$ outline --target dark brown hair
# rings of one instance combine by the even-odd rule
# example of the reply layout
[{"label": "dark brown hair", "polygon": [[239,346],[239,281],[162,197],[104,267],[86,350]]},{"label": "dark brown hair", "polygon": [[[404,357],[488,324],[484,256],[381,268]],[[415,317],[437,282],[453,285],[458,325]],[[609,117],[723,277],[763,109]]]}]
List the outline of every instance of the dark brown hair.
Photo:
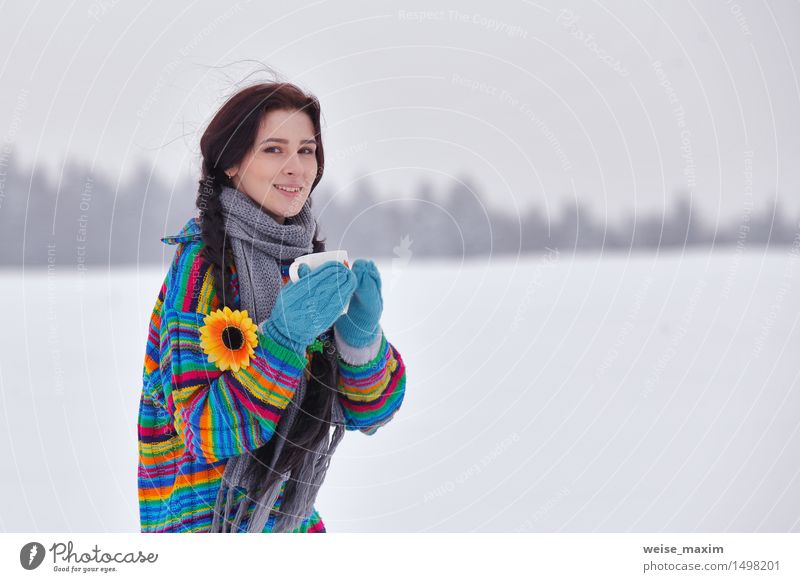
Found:
[{"label": "dark brown hair", "polygon": [[[200,141],[202,160],[202,172],[196,204],[200,212],[205,256],[212,266],[214,289],[221,306],[232,307],[234,296],[230,283],[232,259],[230,248],[225,248],[226,239],[219,195],[223,186],[235,187],[224,171],[239,163],[254,145],[260,125],[265,115],[272,110],[303,111],[311,118],[315,133],[318,173],[311,187],[311,193],[322,178],[324,165],[324,152],[321,138],[320,107],[318,100],[291,83],[261,83],[241,90],[228,99],[211,120]],[[327,435],[330,425],[332,405],[338,383],[337,355],[332,340],[324,345],[322,352],[315,352],[309,363],[310,373],[305,396],[298,414],[285,442],[275,470],[280,474],[291,468],[298,468],[305,449],[313,449]],[[260,462],[250,464],[257,486],[263,486],[268,479],[267,468],[277,442],[277,437],[252,452]],[[319,225],[316,225],[313,240],[313,252],[325,251],[325,240],[318,238]],[[287,485],[287,497],[294,481],[290,479]],[[310,192],[308,204],[312,203]]]}]

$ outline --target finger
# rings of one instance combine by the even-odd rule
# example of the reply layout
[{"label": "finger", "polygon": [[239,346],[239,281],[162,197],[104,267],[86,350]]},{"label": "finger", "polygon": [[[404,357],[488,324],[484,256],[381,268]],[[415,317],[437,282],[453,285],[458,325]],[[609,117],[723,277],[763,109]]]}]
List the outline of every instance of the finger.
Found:
[{"label": "finger", "polygon": [[[336,260],[328,260],[317,266],[313,271],[317,277],[327,276],[329,274],[333,271],[349,271],[351,270],[341,262]],[[303,268],[310,270],[307,264],[302,263],[297,272],[300,274]]]},{"label": "finger", "polygon": [[304,279],[310,285],[319,286],[330,285],[340,293],[352,294],[357,285],[357,279],[355,274],[341,263],[337,261],[324,262],[320,267],[313,270],[310,276]]},{"label": "finger", "polygon": [[381,287],[381,279],[379,271],[377,267],[373,261],[366,261],[361,268],[359,274],[359,285],[374,285],[379,291]]},{"label": "finger", "polygon": [[322,273],[326,276],[330,273],[343,269],[347,269],[343,264],[339,262],[334,260],[330,260],[323,263],[314,269],[314,273]]},{"label": "finger", "polygon": [[370,261],[366,259],[358,258],[353,262],[352,267],[352,271],[358,275],[363,272],[368,268]]},{"label": "finger", "polygon": [[314,271],[314,276],[321,280],[333,277],[339,280],[343,280],[353,274],[351,270],[344,266],[341,262],[335,261],[327,261]]}]

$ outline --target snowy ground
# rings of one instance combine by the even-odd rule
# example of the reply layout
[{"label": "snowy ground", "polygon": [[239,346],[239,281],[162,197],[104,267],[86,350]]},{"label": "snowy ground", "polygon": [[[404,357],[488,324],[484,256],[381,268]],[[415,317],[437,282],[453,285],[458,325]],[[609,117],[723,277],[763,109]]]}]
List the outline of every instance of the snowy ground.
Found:
[{"label": "snowy ground", "polygon": [[[407,397],[399,415],[375,435],[348,434],[336,454],[317,505],[329,531],[477,532],[482,531],[800,531],[800,384],[798,380],[800,277],[798,254],[787,248],[765,252],[756,250],[569,257],[564,254],[445,263],[414,261],[378,262],[384,281],[385,310],[383,326],[408,367]],[[136,422],[147,319],[162,279],[162,269],[94,269],[81,278],[64,266],[52,271],[6,271],[0,274],[7,333],[0,335],[1,479],[0,531],[139,531],[136,486]]]}]

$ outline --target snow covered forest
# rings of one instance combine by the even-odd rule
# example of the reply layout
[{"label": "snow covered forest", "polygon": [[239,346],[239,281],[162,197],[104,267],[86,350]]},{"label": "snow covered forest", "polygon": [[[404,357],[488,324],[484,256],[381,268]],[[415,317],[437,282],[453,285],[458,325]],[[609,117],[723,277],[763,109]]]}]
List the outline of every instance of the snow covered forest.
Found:
[{"label": "snow covered forest", "polygon": [[[380,192],[380,186],[365,179],[356,183],[352,191],[334,191],[324,179],[312,195],[312,205],[329,248],[346,248],[354,255],[388,257],[413,253],[416,258],[516,254],[555,249],[561,251],[647,249],[712,245],[782,246],[792,243],[799,217],[792,216],[778,204],[750,208],[735,220],[719,223],[694,211],[691,196],[677,191],[665,204],[664,212],[630,212],[617,216],[599,217],[582,204],[565,196],[554,198],[551,208],[534,207],[524,210],[491,208],[468,176],[458,176],[441,192],[422,181],[415,192]],[[119,185],[110,178],[67,161],[61,174],[54,177],[37,168],[18,168],[11,162],[5,170],[0,217],[0,266],[33,266],[51,263],[83,265],[144,264],[162,262],[164,249],[159,237],[178,232],[188,218],[195,215],[196,183],[187,178],[167,184],[143,162],[134,174],[138,178]]]}]

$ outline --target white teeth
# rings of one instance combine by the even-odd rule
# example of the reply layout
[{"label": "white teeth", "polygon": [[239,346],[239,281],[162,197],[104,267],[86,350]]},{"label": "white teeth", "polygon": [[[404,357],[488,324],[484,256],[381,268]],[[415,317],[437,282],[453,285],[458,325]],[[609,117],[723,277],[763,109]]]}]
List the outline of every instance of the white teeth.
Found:
[{"label": "white teeth", "polygon": [[285,191],[295,193],[295,192],[299,192],[302,188],[293,188],[276,185],[275,186],[276,188]]}]

